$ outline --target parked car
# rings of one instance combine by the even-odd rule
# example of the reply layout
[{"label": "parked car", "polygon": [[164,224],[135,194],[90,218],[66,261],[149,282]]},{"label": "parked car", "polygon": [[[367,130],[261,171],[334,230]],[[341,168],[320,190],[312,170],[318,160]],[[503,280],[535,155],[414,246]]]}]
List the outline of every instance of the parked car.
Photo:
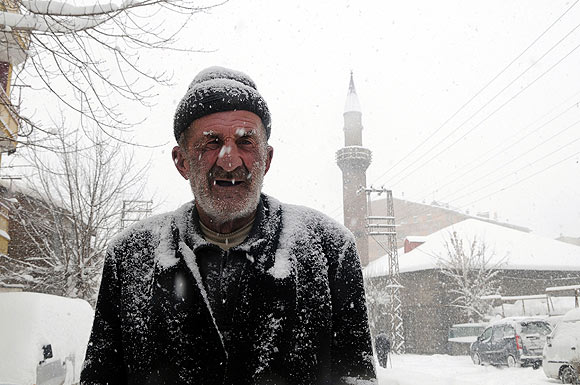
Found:
[{"label": "parked car", "polygon": [[542,353],[546,338],[552,331],[551,327],[547,321],[539,318],[519,317],[510,317],[498,321],[487,327],[477,339],[470,347],[470,352],[473,362],[478,365],[486,363],[497,365],[507,365],[508,367],[525,366],[532,366],[537,369],[542,363]]},{"label": "parked car", "polygon": [[485,329],[487,325],[486,323],[464,323],[462,324],[455,324],[450,327],[448,334],[448,338],[447,351],[449,355],[470,355],[470,345],[477,340],[477,338]]},{"label": "parked car", "polygon": [[578,377],[578,371],[580,364],[580,309],[576,308],[566,313],[548,337],[543,352],[543,369],[546,376],[550,378],[559,379],[564,383],[577,383]]},{"label": "parked car", "polygon": [[89,303],[81,299],[74,299],[45,294],[22,292],[12,292],[10,293],[0,293],[0,384],[17,385],[65,385],[78,384],[80,380],[80,373],[93,320],[93,311]]}]

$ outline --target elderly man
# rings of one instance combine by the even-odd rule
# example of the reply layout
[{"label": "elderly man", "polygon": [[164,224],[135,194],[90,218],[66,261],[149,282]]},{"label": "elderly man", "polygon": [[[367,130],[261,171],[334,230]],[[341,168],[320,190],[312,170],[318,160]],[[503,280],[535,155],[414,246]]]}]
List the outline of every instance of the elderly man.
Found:
[{"label": "elderly man", "polygon": [[273,149],[267,143],[272,126],[267,105],[251,79],[243,73],[213,66],[197,75],[177,108],[174,121],[174,133],[178,143],[171,153],[177,170],[190,184],[195,200],[175,211],[140,222],[112,241],[107,253],[92,332],[81,379],[81,384],[228,384],[326,384],[330,385],[375,383],[361,271],[353,237],[344,227],[312,209],[283,204],[261,192],[262,183],[272,161]]}]

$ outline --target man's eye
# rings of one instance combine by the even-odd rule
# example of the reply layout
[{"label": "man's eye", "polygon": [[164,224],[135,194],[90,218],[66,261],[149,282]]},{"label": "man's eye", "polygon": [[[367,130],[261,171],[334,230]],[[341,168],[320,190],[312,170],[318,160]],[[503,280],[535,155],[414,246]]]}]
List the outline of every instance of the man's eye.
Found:
[{"label": "man's eye", "polygon": [[214,139],[212,140],[207,142],[206,144],[206,148],[211,149],[217,149],[220,145],[220,144],[218,139]]},{"label": "man's eye", "polygon": [[245,138],[241,138],[237,141],[238,145],[251,145],[253,144],[251,140]]}]

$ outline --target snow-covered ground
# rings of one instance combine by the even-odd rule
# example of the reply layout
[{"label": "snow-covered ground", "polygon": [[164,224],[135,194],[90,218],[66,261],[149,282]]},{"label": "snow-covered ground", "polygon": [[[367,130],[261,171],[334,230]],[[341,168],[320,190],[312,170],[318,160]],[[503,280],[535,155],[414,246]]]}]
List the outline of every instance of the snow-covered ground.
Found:
[{"label": "snow-covered ground", "polygon": [[547,378],[541,368],[537,370],[530,368],[514,368],[487,366],[475,366],[469,356],[425,355],[392,355],[392,367],[382,368],[378,366],[378,373],[379,385],[514,385],[559,384],[557,380]]}]

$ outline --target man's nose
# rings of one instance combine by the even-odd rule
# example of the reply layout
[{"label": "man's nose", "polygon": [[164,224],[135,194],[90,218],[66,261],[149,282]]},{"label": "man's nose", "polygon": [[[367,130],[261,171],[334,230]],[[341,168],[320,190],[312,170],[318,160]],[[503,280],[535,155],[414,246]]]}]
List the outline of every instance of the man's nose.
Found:
[{"label": "man's nose", "polygon": [[228,172],[232,171],[239,167],[243,164],[239,151],[235,142],[231,141],[226,141],[220,150],[216,164],[223,169]]}]

